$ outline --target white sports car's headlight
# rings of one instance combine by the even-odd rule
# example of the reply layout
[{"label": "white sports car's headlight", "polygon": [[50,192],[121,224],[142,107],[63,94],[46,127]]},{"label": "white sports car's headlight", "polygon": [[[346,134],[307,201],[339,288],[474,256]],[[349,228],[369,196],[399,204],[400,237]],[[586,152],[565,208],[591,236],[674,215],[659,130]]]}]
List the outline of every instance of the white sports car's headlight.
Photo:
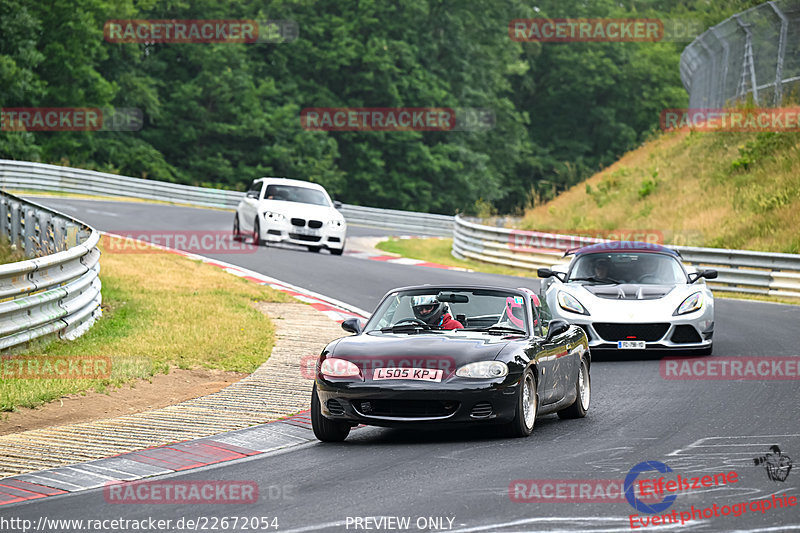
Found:
[{"label": "white sports car's headlight", "polygon": [[585,308],[575,297],[568,293],[563,291],[559,291],[557,297],[559,305],[562,309],[575,313],[589,315],[588,311]]},{"label": "white sports car's headlight", "polygon": [[263,213],[264,219],[268,221],[281,222],[285,221],[286,217],[282,214],[275,212],[267,211]]},{"label": "white sports car's headlight", "polygon": [[703,296],[701,292],[696,292],[691,295],[684,300],[672,315],[680,315],[692,312],[701,308],[703,304]]},{"label": "white sports car's headlight", "polygon": [[508,373],[508,368],[505,363],[498,361],[483,361],[479,362],[471,363],[461,367],[456,372],[456,376],[471,378],[494,378],[506,376]]}]

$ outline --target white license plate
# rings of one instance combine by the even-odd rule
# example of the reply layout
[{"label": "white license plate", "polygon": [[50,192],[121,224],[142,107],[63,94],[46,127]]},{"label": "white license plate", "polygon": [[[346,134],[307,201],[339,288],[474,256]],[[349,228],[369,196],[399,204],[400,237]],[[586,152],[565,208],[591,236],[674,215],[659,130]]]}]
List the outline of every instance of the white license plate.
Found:
[{"label": "white license plate", "polygon": [[399,368],[376,368],[373,373],[373,380],[416,380],[437,382],[441,381],[443,374],[443,370],[439,369]]},{"label": "white license plate", "polygon": [[646,345],[645,341],[618,341],[618,349],[645,349]]},{"label": "white license plate", "polygon": [[320,235],[320,230],[316,229],[306,228],[296,228],[295,232],[299,234],[306,235],[316,236]]}]

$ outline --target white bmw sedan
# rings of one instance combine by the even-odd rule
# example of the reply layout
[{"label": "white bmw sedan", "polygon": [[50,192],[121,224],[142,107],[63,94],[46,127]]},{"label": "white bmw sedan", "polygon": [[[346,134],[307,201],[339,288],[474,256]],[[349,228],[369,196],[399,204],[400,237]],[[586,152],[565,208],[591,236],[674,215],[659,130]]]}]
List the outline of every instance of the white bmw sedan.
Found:
[{"label": "white bmw sedan", "polygon": [[242,239],[247,235],[251,236],[254,244],[282,242],[305,246],[311,251],[317,252],[326,247],[333,255],[342,255],[346,239],[346,223],[344,217],[337,209],[340,204],[333,202],[325,189],[320,185],[305,181],[267,177],[254,180],[246,194],[237,207],[233,228],[234,239]]},{"label": "white bmw sedan", "polygon": [[647,243],[621,241],[596,244],[577,249],[565,272],[543,268],[538,271],[539,278],[550,278],[544,283],[546,304],[552,316],[580,326],[586,331],[592,351],[609,349],[618,350],[674,349],[710,354],[712,349],[714,326],[714,297],[705,283],[696,283],[704,278],[712,279],[717,277],[717,270],[696,271],[684,267],[677,252],[664,246]]}]

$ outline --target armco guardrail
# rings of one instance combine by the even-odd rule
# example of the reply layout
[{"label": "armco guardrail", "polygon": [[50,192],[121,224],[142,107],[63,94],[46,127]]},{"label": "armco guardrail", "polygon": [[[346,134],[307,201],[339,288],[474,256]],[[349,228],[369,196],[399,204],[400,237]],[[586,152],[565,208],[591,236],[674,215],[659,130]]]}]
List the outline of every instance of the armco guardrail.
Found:
[{"label": "armco guardrail", "polygon": [[[600,239],[487,226],[460,216],[455,216],[452,254],[458,258],[467,258],[497,264],[532,270],[568,262],[563,256],[563,252],[571,248],[607,241]],[[716,268],[719,272],[719,278],[708,282],[710,288],[724,291],[800,298],[800,255],[680,246],[669,246],[680,252],[683,262],[698,268]]]},{"label": "armco guardrail", "polygon": [[0,266],[0,351],[47,335],[58,334],[61,338],[73,339],[84,333],[101,313],[101,287],[98,242],[101,236],[95,230],[70,217],[7,193],[0,191],[0,237],[25,252],[26,256],[35,258]]},{"label": "armco guardrail", "polygon": [[[0,186],[7,189],[113,196],[172,202],[196,206],[234,209],[245,194],[241,192],[198,187],[130,177],[53,165],[0,159]],[[394,230],[416,232],[448,237],[452,234],[453,216],[440,215],[366,207],[344,204],[340,210],[349,223]]]}]

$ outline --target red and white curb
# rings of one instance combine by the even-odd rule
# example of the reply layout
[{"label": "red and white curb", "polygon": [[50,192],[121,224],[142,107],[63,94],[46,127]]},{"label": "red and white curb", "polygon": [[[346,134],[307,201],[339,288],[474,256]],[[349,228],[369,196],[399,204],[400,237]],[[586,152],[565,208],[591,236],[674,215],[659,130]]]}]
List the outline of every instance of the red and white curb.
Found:
[{"label": "red and white curb", "polygon": [[[320,311],[333,320],[340,323],[349,318],[355,317],[360,318],[369,318],[369,312],[341,301],[245,268],[219,260],[206,257],[201,255],[143,241],[132,239],[136,242],[149,245],[155,248],[168,252],[173,253],[217,267],[231,274],[255,283],[269,286],[274,289],[292,296],[310,305]],[[107,232],[101,232],[101,234],[122,239],[131,239],[129,237]]]}]

